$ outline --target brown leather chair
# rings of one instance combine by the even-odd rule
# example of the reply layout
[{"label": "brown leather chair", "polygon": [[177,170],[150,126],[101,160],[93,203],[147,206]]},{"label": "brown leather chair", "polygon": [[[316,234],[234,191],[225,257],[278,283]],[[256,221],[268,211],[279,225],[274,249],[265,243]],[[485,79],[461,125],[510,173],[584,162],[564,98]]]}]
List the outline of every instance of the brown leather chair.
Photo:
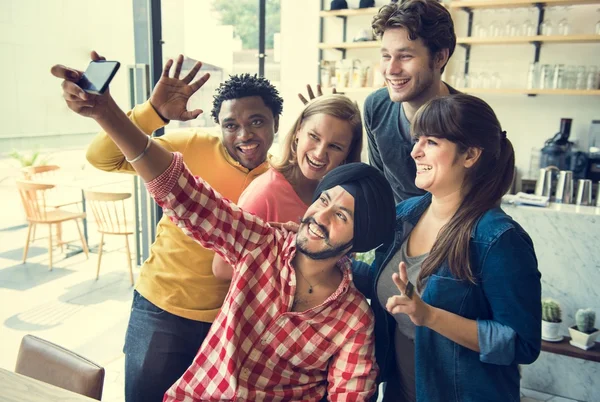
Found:
[{"label": "brown leather chair", "polygon": [[73,352],[47,341],[31,335],[27,335],[22,338],[16,365],[15,372],[94,399],[101,400],[105,373],[105,369]]}]

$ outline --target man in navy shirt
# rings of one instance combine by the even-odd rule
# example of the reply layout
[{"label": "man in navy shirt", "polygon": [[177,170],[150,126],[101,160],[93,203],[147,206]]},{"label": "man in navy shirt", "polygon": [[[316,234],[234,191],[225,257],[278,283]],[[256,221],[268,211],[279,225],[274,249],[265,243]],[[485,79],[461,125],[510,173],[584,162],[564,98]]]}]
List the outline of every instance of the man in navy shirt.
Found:
[{"label": "man in navy shirt", "polygon": [[372,25],[375,35],[381,39],[380,71],[384,78],[386,86],[370,94],[365,101],[364,110],[364,120],[368,138],[370,164],[383,172],[393,189],[396,202],[425,193],[415,186],[416,166],[410,155],[413,144],[410,134],[410,125],[413,117],[418,108],[433,98],[458,92],[441,80],[442,73],[455,48],[456,38],[452,19],[448,11],[437,0],[409,0],[402,3],[393,3],[382,7],[374,19]]}]

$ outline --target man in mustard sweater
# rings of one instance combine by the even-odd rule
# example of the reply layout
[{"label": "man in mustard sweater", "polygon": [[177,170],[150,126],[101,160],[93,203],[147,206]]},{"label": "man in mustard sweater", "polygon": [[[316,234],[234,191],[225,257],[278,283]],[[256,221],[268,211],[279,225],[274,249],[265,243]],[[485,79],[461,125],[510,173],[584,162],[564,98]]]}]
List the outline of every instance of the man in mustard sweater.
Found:
[{"label": "man in mustard sweater", "polygon": [[[145,402],[162,401],[164,393],[186,370],[192,362],[221,306],[229,288],[229,281],[218,280],[212,273],[213,252],[205,249],[188,237],[164,215],[158,224],[156,240],[150,250],[150,256],[143,265],[134,293],[133,305],[125,342],[125,393],[127,402],[141,401]],[[235,202],[248,184],[268,169],[267,154],[277,130],[283,100],[268,80],[246,74],[231,77],[218,88],[214,97],[212,116],[221,127],[222,139],[194,130],[166,134],[154,140],[170,151],[181,153],[185,162],[194,175],[201,176],[217,191],[225,197]],[[193,82],[202,65],[198,62],[184,78],[179,78],[184,56],[179,56],[171,73],[172,60],[166,63],[163,74],[146,103],[136,106],[128,115],[132,122],[149,135],[172,120],[189,120],[197,117],[202,110],[187,111],[187,100],[208,80],[208,74]],[[87,149],[87,159],[96,168],[106,171],[136,173],[119,149],[105,133],[101,131]],[[61,72],[55,72],[69,79],[78,72],[66,68]],[[91,59],[101,59],[94,51]]]}]

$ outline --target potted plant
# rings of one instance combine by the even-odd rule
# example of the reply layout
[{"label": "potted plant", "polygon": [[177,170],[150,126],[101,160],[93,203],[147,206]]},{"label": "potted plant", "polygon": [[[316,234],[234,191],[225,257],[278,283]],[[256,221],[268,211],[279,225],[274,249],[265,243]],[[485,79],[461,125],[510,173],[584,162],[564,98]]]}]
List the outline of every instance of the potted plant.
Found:
[{"label": "potted plant", "polygon": [[587,309],[579,309],[576,313],[575,317],[576,321],[576,325],[569,328],[569,332],[572,339],[571,344],[582,349],[586,350],[592,347],[600,334],[600,330],[595,327],[595,312],[589,308]]},{"label": "potted plant", "polygon": [[560,336],[558,332],[560,327],[560,323],[562,322],[561,315],[562,314],[560,304],[556,301],[547,297],[546,299],[542,299],[542,339],[549,341],[558,341],[562,340],[562,336]]}]

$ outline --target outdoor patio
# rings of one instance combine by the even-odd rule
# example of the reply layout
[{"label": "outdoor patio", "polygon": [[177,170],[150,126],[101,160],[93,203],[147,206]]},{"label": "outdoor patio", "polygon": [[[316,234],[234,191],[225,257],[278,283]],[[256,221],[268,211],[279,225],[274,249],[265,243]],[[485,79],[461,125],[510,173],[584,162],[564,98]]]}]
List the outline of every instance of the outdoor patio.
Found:
[{"label": "outdoor patio", "polygon": [[[21,204],[14,182],[20,172],[13,161],[4,158],[0,162],[2,173],[0,180],[0,197],[2,204],[0,215],[0,329],[0,367],[13,371],[22,337],[27,334],[32,334],[67,348],[107,368],[102,401],[120,402],[124,400],[123,383],[124,357],[122,350],[131,304],[133,288],[130,284],[122,237],[106,237],[99,280],[95,279],[98,253],[91,253],[88,260],[83,253],[66,258],[59,248],[54,248],[53,271],[48,271],[47,231],[45,227],[39,227],[36,235],[39,239],[31,243],[26,264],[22,264],[23,247],[26,239],[27,229]],[[61,161],[70,168],[80,169],[84,162],[82,149],[52,154],[52,162]],[[99,237],[92,219],[88,219],[89,242],[92,246],[98,244]],[[63,239],[78,239],[73,222],[65,222]],[[134,278],[139,274],[139,268],[134,267]],[[72,242],[76,247],[79,240]],[[94,169],[88,166],[84,170]]]}]

